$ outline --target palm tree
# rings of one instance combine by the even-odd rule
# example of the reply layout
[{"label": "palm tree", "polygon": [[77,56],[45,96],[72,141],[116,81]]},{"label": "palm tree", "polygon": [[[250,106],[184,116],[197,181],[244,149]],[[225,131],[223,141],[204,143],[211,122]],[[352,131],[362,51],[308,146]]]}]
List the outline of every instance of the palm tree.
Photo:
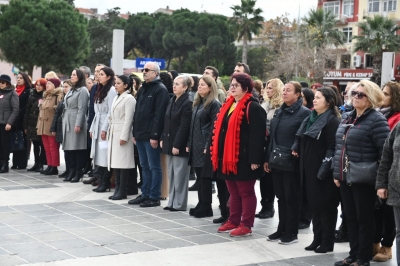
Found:
[{"label": "palm tree", "polygon": [[238,41],[242,40],[243,42],[242,63],[247,63],[247,51],[248,41],[252,41],[252,34],[257,35],[262,28],[263,28],[262,23],[265,20],[261,14],[263,10],[259,8],[255,8],[256,0],[241,0],[241,5],[235,5],[230,7],[233,11],[233,17],[230,19],[232,23],[234,31],[237,36]]},{"label": "palm tree", "polygon": [[400,35],[395,34],[400,28],[396,21],[376,14],[373,18],[366,17],[366,21],[357,23],[360,30],[360,35],[352,37],[356,42],[354,46],[354,52],[361,51],[369,53],[373,56],[373,73],[371,80],[379,85],[381,84],[382,64],[382,56],[383,52],[400,52]]}]

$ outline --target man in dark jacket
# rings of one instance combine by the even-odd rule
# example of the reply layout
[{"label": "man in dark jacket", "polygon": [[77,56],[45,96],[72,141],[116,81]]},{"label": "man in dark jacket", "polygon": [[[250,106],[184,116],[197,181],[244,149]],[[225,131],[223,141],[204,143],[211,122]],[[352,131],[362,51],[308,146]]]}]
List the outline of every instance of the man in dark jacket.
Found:
[{"label": "man in dark jacket", "polygon": [[149,207],[160,206],[160,196],[162,177],[159,141],[163,128],[165,112],[169,101],[169,96],[166,88],[158,77],[160,69],[156,63],[150,62],[145,65],[143,71],[143,77],[145,81],[138,93],[133,124],[133,141],[136,145],[138,150],[143,175],[142,179],[143,183],[141,188],[142,194],[135,199],[129,201],[129,204],[140,204],[141,207]]}]

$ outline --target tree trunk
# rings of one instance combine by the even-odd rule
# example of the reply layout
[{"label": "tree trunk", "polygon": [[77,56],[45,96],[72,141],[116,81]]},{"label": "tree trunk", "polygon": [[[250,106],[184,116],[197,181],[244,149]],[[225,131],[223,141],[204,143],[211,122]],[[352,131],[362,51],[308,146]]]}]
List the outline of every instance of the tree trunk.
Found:
[{"label": "tree trunk", "polygon": [[382,54],[378,54],[373,56],[373,74],[370,80],[375,83],[379,86],[381,86],[382,65]]},{"label": "tree trunk", "polygon": [[243,40],[242,58],[242,63],[248,64],[247,63],[247,55],[248,45],[248,41],[246,35],[244,35]]}]

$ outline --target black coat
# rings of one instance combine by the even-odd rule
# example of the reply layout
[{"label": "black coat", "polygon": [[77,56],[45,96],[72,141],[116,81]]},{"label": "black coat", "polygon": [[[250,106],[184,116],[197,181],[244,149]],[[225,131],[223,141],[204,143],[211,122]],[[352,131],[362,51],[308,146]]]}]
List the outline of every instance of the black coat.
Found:
[{"label": "black coat", "polygon": [[177,100],[175,95],[170,101],[167,107],[164,120],[164,128],[160,140],[163,142],[162,151],[163,154],[173,155],[172,152],[172,148],[176,148],[179,149],[179,154],[175,156],[188,157],[190,153],[186,152],[186,148],[188,141],[190,130],[190,125],[192,114],[192,103],[189,99],[188,93],[185,93],[178,98]]},{"label": "black coat", "polygon": [[138,91],[133,124],[133,136],[136,140],[140,141],[159,140],[163,129],[165,112],[170,98],[166,88],[160,79],[156,79],[151,82],[144,82],[140,90]]},{"label": "black coat", "polygon": [[27,132],[27,137],[33,141],[41,141],[41,136],[37,136],[37,124],[39,113],[39,100],[41,100],[43,96],[44,91],[38,92],[34,89],[33,89],[28,100],[24,117],[23,125],[23,129],[28,131]]},{"label": "black coat", "polygon": [[50,130],[52,132],[56,132],[56,142],[61,143],[63,142],[62,120],[62,115],[65,107],[64,102],[64,98],[58,105],[55,111],[54,117],[52,123]]},{"label": "black coat", "polygon": [[15,87],[12,85],[4,89],[0,89],[0,124],[4,125],[9,124],[10,124],[13,128],[15,124],[19,113],[19,99],[17,94],[15,91]]},{"label": "black coat", "polygon": [[28,102],[29,97],[31,93],[31,88],[28,88],[28,87],[21,93],[23,94],[19,95],[19,114],[15,122],[15,128],[13,129],[19,130],[23,130],[23,126],[24,118],[26,111],[26,109]]},{"label": "black coat", "polygon": [[[98,84],[94,84],[92,87],[90,93],[89,91],[90,97],[88,111],[88,119],[87,121],[88,125],[88,129],[90,129],[92,123],[95,115],[94,104],[94,97],[96,93]],[[90,141],[91,143],[91,138]]]},{"label": "black coat", "polygon": [[306,198],[311,212],[319,212],[327,208],[337,208],[340,196],[340,191],[333,181],[333,173],[331,169],[331,165],[335,151],[335,136],[340,120],[333,110],[329,110],[322,114],[306,131],[306,126],[309,120],[309,116],[305,119],[296,134],[296,138],[294,150],[298,152],[300,157],[300,173],[303,189],[306,193]]},{"label": "black coat", "polygon": [[[231,116],[227,114],[224,119],[222,127],[223,127],[219,137],[219,149],[218,158],[219,164],[217,172],[218,177],[226,180],[243,181],[258,179],[264,175],[263,164],[263,158],[266,127],[262,121],[266,121],[266,111],[259,105],[258,100],[254,98],[250,98],[246,104],[246,108],[242,120],[240,127],[240,138],[239,151],[237,167],[237,173],[236,175],[232,173],[226,174],[222,173],[222,162],[223,158],[226,134],[228,127],[228,123]],[[257,164],[261,166],[255,170],[251,170],[251,164]],[[247,110],[248,112],[248,120],[247,117]]]},{"label": "black coat", "polygon": [[[380,160],[384,143],[390,131],[386,118],[379,112],[372,108],[365,111],[361,116],[356,119],[356,110],[342,114],[342,120],[336,133],[336,147],[334,159],[334,179],[345,180],[345,175],[343,175],[344,161],[344,155],[347,153],[349,161],[354,162],[374,162]],[[345,139],[347,144],[345,146]]]},{"label": "black coat", "polygon": [[191,121],[189,141],[188,143],[189,151],[189,164],[193,167],[204,167],[205,157],[204,150],[208,148],[209,144],[209,139],[213,129],[214,121],[218,112],[220,111],[221,103],[217,100],[212,101],[205,109],[203,103],[203,98],[200,103],[193,108]]}]

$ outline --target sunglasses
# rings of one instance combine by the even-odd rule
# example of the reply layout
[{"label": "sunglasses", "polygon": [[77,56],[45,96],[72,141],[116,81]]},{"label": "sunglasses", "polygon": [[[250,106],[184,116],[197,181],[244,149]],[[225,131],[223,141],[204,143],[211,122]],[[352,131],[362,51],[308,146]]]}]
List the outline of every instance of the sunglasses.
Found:
[{"label": "sunglasses", "polygon": [[346,96],[347,95],[347,91],[345,91],[341,92],[342,97],[343,96]]},{"label": "sunglasses", "polygon": [[6,84],[8,82],[0,80],[0,84]]},{"label": "sunglasses", "polygon": [[145,68],[141,70],[143,71],[141,72],[145,72],[146,73],[150,71],[154,71],[156,70]]},{"label": "sunglasses", "polygon": [[366,94],[362,92],[352,91],[351,94],[352,97],[356,97],[356,95],[358,99],[360,99],[364,97],[368,97],[367,96]]}]

